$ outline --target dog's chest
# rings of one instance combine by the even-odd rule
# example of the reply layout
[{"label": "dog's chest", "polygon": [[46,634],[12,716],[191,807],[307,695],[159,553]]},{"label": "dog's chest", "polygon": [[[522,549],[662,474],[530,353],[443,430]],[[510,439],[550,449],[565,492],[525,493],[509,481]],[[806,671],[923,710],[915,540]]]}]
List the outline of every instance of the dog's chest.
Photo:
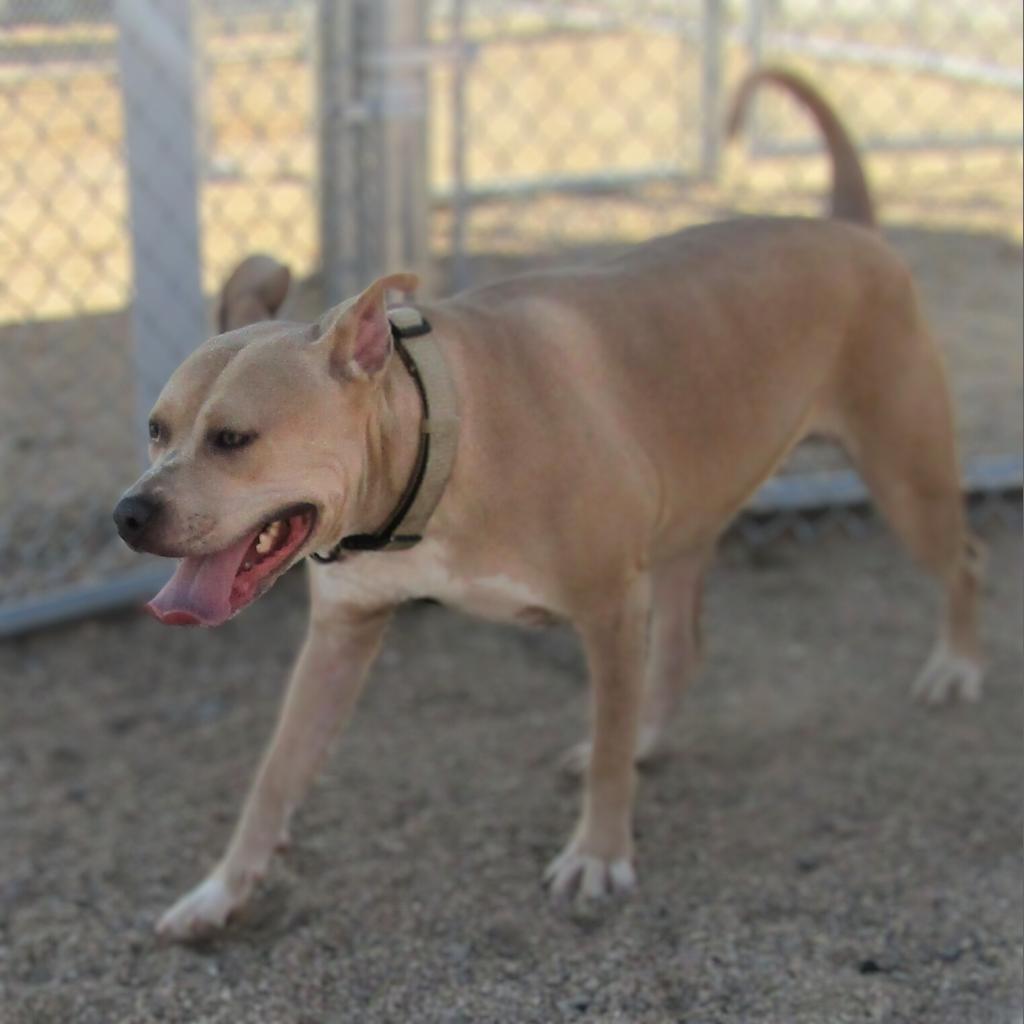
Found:
[{"label": "dog's chest", "polygon": [[421,598],[432,598],[477,616],[502,621],[517,621],[527,624],[541,624],[559,617],[536,587],[505,572],[475,573],[461,571],[451,563],[444,548],[435,541],[427,540],[406,552],[365,553],[338,564],[311,567],[313,584],[322,600],[359,606],[376,607]]}]

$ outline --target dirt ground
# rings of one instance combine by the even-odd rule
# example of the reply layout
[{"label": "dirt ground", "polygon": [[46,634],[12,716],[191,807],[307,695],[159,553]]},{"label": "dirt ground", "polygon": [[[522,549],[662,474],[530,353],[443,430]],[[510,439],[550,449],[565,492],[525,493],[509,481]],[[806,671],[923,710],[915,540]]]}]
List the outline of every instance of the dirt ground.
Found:
[{"label": "dirt ground", "polygon": [[729,545],[712,578],[707,613],[709,656],[677,729],[673,755],[642,778],[637,816],[639,889],[632,900],[604,915],[564,916],[548,906],[538,881],[543,864],[559,849],[576,815],[577,790],[553,766],[581,730],[584,684],[581,660],[569,631],[531,632],[472,622],[438,606],[412,606],[396,622],[354,724],[296,822],[295,843],[241,920],[219,941],[194,949],[158,945],[151,931],[155,916],[208,866],[224,840],[271,723],[283,677],[303,630],[303,582],[296,572],[238,620],[214,632],[173,631],[130,612],[0,644],[0,1014],[1,1024],[259,1024],[560,1022],[822,1024],[1016,1024],[1022,1020],[1022,545],[1019,527],[992,526],[984,629],[992,668],[982,704],[927,712],[909,702],[905,688],[931,642],[933,604],[928,586],[882,532],[856,542],[836,537],[751,551]]}]

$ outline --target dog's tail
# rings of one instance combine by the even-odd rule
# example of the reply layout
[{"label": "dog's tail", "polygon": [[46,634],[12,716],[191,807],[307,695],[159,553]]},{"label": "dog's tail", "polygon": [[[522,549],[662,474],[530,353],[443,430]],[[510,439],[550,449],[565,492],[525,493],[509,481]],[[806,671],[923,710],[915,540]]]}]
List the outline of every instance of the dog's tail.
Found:
[{"label": "dog's tail", "polygon": [[244,258],[229,276],[221,290],[217,316],[218,328],[221,333],[261,321],[275,318],[287,296],[291,281],[290,269],[271,257],[259,253]]},{"label": "dog's tail", "polygon": [[863,167],[854,144],[841,120],[821,94],[808,82],[798,75],[783,68],[769,66],[756,69],[745,77],[736,92],[727,122],[727,136],[732,139],[738,133],[753,94],[760,85],[767,83],[780,87],[796,99],[813,117],[824,138],[832,161],[833,176],[830,215],[834,217],[869,226],[876,224],[873,202]]}]

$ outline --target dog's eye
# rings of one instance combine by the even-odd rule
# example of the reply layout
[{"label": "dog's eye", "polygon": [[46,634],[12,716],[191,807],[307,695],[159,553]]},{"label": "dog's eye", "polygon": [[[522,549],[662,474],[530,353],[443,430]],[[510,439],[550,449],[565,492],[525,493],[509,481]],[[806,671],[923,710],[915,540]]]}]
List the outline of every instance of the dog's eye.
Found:
[{"label": "dog's eye", "polygon": [[149,437],[151,441],[157,441],[160,439],[162,432],[161,426],[156,420],[150,420],[148,425]]},{"label": "dog's eye", "polygon": [[225,429],[213,433],[210,439],[213,446],[223,450],[239,449],[246,446],[252,442],[256,435],[251,433],[246,433]]}]

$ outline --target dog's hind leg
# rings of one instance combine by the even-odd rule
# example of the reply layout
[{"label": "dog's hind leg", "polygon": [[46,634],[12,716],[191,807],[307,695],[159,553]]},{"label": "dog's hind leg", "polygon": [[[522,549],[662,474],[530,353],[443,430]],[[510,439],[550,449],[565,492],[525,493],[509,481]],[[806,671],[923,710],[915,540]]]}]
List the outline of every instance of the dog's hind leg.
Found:
[{"label": "dog's hind leg", "polygon": [[287,843],[289,820],[327,755],[331,743],[351,714],[390,616],[386,611],[312,621],[305,645],[296,663],[271,743],[267,749],[226,853],[206,879],[165,912],[158,925],[160,935],[180,941],[194,940],[224,926],[232,914],[245,903],[255,883],[262,877],[276,848]]},{"label": "dog's hind leg", "polygon": [[[714,551],[702,551],[684,554],[652,568],[652,604],[643,696],[636,739],[635,760],[639,765],[654,760],[659,753],[681,697],[696,673],[702,654],[700,619],[704,573]],[[591,745],[586,741],[569,748],[560,765],[571,774],[583,775],[589,761]]]},{"label": "dog's hind leg", "polygon": [[911,688],[914,696],[928,703],[939,703],[952,696],[973,702],[980,696],[982,672],[977,619],[984,546],[968,531],[961,489],[949,390],[941,360],[922,326],[910,340],[889,339],[888,360],[875,364],[885,368],[848,397],[843,414],[843,440],[886,519],[917,560],[941,582],[945,590],[944,620],[934,651]]},{"label": "dog's hind leg", "polygon": [[655,568],[653,572],[654,594],[644,694],[636,747],[636,758],[639,764],[652,759],[658,754],[682,696],[696,674],[702,655],[701,609],[705,573],[713,552],[709,550],[680,556]]}]

